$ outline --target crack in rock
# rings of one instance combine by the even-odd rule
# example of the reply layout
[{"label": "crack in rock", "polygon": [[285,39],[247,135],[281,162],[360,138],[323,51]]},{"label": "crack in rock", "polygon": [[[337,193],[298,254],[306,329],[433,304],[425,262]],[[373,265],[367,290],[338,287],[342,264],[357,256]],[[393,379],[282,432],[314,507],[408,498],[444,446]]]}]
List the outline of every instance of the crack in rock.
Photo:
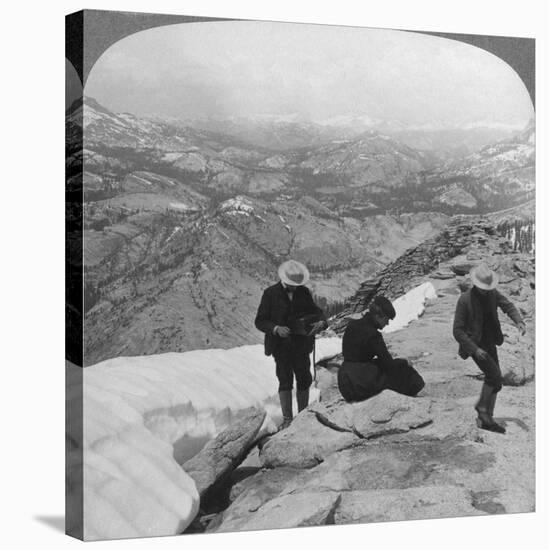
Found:
[{"label": "crack in rock", "polygon": [[328,417],[317,411],[313,411],[318,421],[323,425],[329,428],[339,432],[345,432],[354,433],[353,429],[340,426],[337,424],[331,421]]},{"label": "crack in rock", "polygon": [[326,516],[324,524],[327,525],[335,525],[335,516],[338,509],[340,505],[342,499],[342,495],[340,494],[339,494],[330,510]]}]

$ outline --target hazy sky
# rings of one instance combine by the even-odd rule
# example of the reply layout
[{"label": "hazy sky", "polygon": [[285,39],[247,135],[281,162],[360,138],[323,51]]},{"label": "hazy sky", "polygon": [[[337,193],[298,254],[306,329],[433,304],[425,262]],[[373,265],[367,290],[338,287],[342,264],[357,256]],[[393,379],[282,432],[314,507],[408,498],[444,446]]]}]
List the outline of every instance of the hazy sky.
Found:
[{"label": "hazy sky", "polygon": [[209,22],[165,26],[137,33],[113,45],[96,63],[87,81],[85,93],[114,111],[128,111],[138,115],[156,115],[186,118],[242,116],[265,114],[287,115],[297,113],[308,120],[319,121],[342,115],[354,115],[400,121],[412,125],[433,123],[449,125],[480,122],[523,125],[533,116],[533,108],[526,88],[516,73],[502,60],[485,51],[456,41],[403,31],[269,22]]}]

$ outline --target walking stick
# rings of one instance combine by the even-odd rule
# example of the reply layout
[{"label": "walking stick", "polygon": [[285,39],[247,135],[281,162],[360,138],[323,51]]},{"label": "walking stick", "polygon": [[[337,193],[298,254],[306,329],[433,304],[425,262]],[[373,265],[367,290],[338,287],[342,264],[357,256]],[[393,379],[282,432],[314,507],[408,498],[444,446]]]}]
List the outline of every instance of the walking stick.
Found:
[{"label": "walking stick", "polygon": [[314,335],[313,346],[313,382],[316,382],[316,357],[316,335]]}]

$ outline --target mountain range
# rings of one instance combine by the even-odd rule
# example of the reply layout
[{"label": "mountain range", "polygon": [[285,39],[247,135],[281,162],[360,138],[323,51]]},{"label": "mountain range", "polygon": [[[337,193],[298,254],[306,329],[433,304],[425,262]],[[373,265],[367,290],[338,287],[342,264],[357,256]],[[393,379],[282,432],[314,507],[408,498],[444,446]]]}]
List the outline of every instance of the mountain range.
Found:
[{"label": "mountain range", "polygon": [[[78,196],[83,189],[85,364],[92,364],[109,357],[240,345],[262,341],[262,335],[252,326],[262,289],[275,282],[278,263],[290,257],[307,263],[312,273],[311,289],[321,305],[332,307],[352,295],[363,281],[407,250],[440,231],[452,215],[514,206],[533,195],[534,124],[513,137],[490,144],[461,158],[422,150],[372,130],[346,133],[327,126],[317,133],[315,126],[297,121],[268,121],[263,123],[287,130],[279,134],[278,147],[269,146],[270,138],[249,143],[254,133],[223,133],[223,125],[204,128],[111,111],[88,97],[67,111],[67,190]],[[71,142],[84,126],[84,147]],[[66,240],[78,239],[77,232]]]}]

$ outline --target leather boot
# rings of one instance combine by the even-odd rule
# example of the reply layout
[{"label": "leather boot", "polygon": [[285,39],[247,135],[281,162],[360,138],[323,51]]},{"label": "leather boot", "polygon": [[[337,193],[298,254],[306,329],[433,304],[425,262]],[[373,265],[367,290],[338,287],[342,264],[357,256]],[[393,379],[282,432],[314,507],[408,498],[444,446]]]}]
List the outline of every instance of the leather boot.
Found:
[{"label": "leather boot", "polygon": [[280,427],[281,430],[289,426],[293,418],[292,403],[292,390],[284,390],[279,392],[279,397],[283,419],[282,425]]},{"label": "leather boot", "polygon": [[499,426],[500,430],[500,433],[505,433],[505,428],[496,422],[493,417],[494,413],[495,405],[497,397],[497,392],[492,392],[489,402],[488,407],[488,412],[493,421],[496,426]]},{"label": "leather boot", "polygon": [[298,408],[298,412],[300,412],[305,409],[308,405],[309,401],[309,389],[305,389],[307,390],[297,390],[296,393],[297,402]]},{"label": "leather boot", "polygon": [[484,383],[481,390],[480,398],[475,407],[478,415],[477,422],[478,427],[486,430],[501,433],[505,433],[505,429],[494,421],[490,412],[490,408],[492,401],[493,391],[492,387]]}]

